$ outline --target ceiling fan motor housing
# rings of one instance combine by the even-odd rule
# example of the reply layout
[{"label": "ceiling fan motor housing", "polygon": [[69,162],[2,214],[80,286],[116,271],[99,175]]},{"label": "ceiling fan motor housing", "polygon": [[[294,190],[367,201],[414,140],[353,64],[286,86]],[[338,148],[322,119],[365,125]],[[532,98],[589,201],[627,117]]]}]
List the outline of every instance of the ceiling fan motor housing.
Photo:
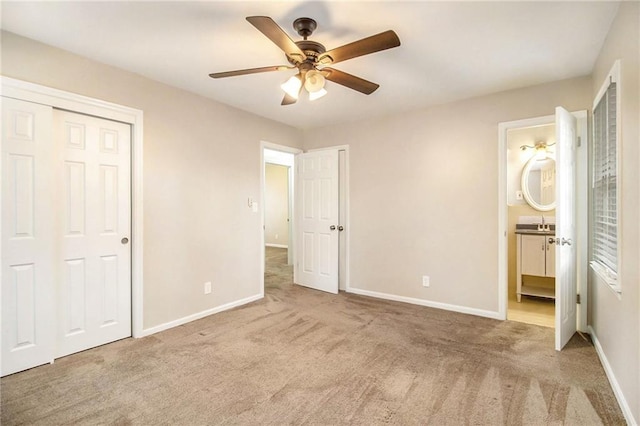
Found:
[{"label": "ceiling fan motor housing", "polygon": [[[317,42],[309,40],[301,40],[294,43],[304,52],[306,56],[306,61],[316,64],[318,56],[325,52],[326,48],[321,44]],[[296,61],[295,61],[288,57],[289,62],[296,65]]]}]

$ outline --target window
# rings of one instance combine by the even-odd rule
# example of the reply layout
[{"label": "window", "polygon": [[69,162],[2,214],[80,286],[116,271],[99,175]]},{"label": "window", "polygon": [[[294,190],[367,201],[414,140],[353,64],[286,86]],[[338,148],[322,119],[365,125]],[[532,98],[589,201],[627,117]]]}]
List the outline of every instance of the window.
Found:
[{"label": "window", "polygon": [[591,233],[592,245],[591,266],[615,291],[620,291],[617,277],[618,271],[618,165],[619,119],[619,63],[617,61],[596,98],[593,113],[593,141],[592,226]]}]

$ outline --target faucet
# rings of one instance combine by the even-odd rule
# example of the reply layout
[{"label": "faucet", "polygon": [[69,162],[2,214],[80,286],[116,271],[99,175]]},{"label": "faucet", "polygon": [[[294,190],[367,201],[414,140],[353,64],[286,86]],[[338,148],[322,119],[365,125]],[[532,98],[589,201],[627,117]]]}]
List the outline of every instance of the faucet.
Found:
[{"label": "faucet", "polygon": [[544,215],[541,215],[541,222],[542,223],[538,224],[538,231],[550,231],[550,225],[545,223],[545,220]]},{"label": "faucet", "polygon": [[542,228],[541,230],[549,232],[551,230],[550,225],[551,224],[545,223],[545,220],[544,215],[541,215],[542,220],[541,227]]}]

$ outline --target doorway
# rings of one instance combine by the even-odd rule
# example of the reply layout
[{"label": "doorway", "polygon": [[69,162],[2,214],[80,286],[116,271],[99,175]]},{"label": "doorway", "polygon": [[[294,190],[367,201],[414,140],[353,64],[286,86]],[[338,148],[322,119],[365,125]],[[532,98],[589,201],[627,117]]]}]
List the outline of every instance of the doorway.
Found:
[{"label": "doorway", "polygon": [[264,263],[264,287],[268,289],[285,288],[293,284],[293,214],[293,195],[294,184],[293,179],[294,153],[273,149],[263,148],[263,202]]},{"label": "doorway", "polygon": [[[563,213],[558,210],[558,232],[562,235],[569,224],[574,236],[559,244],[560,240],[551,235],[546,235],[537,243],[538,253],[543,253],[545,257],[539,257],[536,272],[530,273],[530,265],[525,265],[525,275],[533,275],[537,278],[547,275],[547,265],[555,277],[556,296],[562,292],[562,298],[555,301],[556,350],[561,348],[569,331],[568,325],[575,322],[572,330],[587,331],[587,229],[588,153],[587,111],[570,113],[558,106],[556,115],[499,123],[499,215],[498,219],[499,239],[499,310],[501,319],[507,319],[509,303],[509,276],[518,275],[518,243],[522,249],[524,243],[518,241],[515,224],[520,218],[524,228],[532,227],[542,232],[528,232],[540,235],[554,230],[554,217],[547,218],[543,224],[541,219],[551,210],[537,207],[537,215],[531,216],[512,214],[511,222],[509,209],[517,201],[527,201],[523,188],[523,172],[526,168],[520,156],[522,151],[539,152],[554,151],[558,162],[556,176],[562,175],[561,180],[555,179],[562,195],[573,191],[573,196],[564,196],[555,201],[563,208]],[[562,142],[555,146],[541,147],[546,149],[537,149],[537,142],[542,142],[551,146],[555,141],[535,140],[513,142],[513,146],[508,146],[509,134],[531,133],[530,137],[545,137],[544,128],[556,123],[556,130]],[[520,300],[539,298],[539,294],[530,295],[526,290]],[[567,267],[567,249],[572,251],[572,267]],[[567,321],[567,312],[573,312],[574,321]],[[511,168],[520,173],[508,173],[510,163],[517,164]],[[564,163],[569,157],[572,161],[569,169]],[[567,175],[567,170],[572,170],[573,182]],[[560,255],[555,257],[552,250],[561,250]],[[553,258],[560,259],[561,263],[553,265]],[[567,211],[575,212],[575,216],[566,216]],[[565,143],[571,132],[571,143]],[[558,327],[559,318],[564,327]],[[573,270],[571,278],[566,274]],[[546,135],[552,134],[548,127]],[[559,276],[563,281],[558,284]],[[545,286],[532,283],[537,287]],[[569,156],[567,150],[573,151]]]},{"label": "doorway", "polygon": [[[507,130],[507,205],[508,227],[507,234],[508,254],[507,319],[532,324],[553,328],[555,324],[555,245],[549,244],[548,239],[555,237],[555,138],[556,130],[555,121],[547,124],[511,128]],[[551,191],[542,190],[550,187]],[[542,229],[538,230],[538,223]]]},{"label": "doorway", "polygon": [[[348,165],[348,146],[331,147],[303,152],[303,150],[261,141],[261,201],[264,206],[260,230],[262,247],[261,277],[262,281],[261,290],[263,297],[265,287],[272,286],[274,278],[273,274],[282,276],[282,268],[287,265],[293,272],[292,282],[314,288],[321,289],[313,283],[302,282],[300,277],[301,259],[305,260],[305,251],[301,249],[302,231],[299,213],[303,210],[299,204],[304,199],[302,186],[296,183],[300,178],[298,171],[299,163],[307,161],[312,157],[323,158],[329,156],[333,158],[331,169],[336,173],[334,190],[327,192],[326,177],[319,178],[324,181],[312,185],[323,189],[316,194],[319,198],[312,203],[318,207],[321,200],[330,194],[337,211],[332,214],[333,221],[321,224],[334,234],[336,246],[336,255],[333,261],[326,263],[327,268],[319,268],[324,275],[324,270],[334,270],[332,274],[335,279],[331,292],[349,291],[349,275],[348,266],[349,262]],[[288,169],[288,235],[286,248],[282,236],[278,231],[278,239],[275,239],[275,227],[268,225],[270,213],[266,211],[274,200],[268,198],[285,198],[281,196],[268,196],[271,191],[267,186],[268,173],[281,174],[280,181],[285,170],[274,166],[282,166]],[[317,165],[317,170],[324,169],[329,164],[322,159]],[[283,204],[279,201],[277,204],[282,216]],[[327,209],[320,209],[320,216],[324,216]],[[310,247],[307,232],[306,249]],[[323,260],[322,256],[317,256],[316,260]],[[287,263],[282,262],[286,256]],[[307,175],[305,182],[309,183]]]},{"label": "doorway", "polygon": [[261,293],[264,297],[265,288],[283,288],[293,284],[293,270],[295,245],[294,230],[294,205],[295,175],[294,171],[295,155],[303,151],[298,149],[262,141],[260,146],[261,156],[261,202],[263,207],[261,218],[261,247],[262,251],[261,264]]}]

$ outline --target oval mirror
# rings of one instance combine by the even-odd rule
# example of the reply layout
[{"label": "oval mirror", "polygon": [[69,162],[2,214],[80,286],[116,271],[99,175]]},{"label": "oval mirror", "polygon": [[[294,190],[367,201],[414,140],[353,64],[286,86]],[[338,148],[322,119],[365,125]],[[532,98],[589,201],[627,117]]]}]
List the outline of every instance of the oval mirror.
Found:
[{"label": "oval mirror", "polygon": [[522,172],[521,184],[523,195],[528,204],[533,208],[540,211],[548,211],[556,208],[556,191],[555,187],[556,177],[556,163],[554,158],[550,156],[544,159],[538,159],[534,156],[525,165]]}]

